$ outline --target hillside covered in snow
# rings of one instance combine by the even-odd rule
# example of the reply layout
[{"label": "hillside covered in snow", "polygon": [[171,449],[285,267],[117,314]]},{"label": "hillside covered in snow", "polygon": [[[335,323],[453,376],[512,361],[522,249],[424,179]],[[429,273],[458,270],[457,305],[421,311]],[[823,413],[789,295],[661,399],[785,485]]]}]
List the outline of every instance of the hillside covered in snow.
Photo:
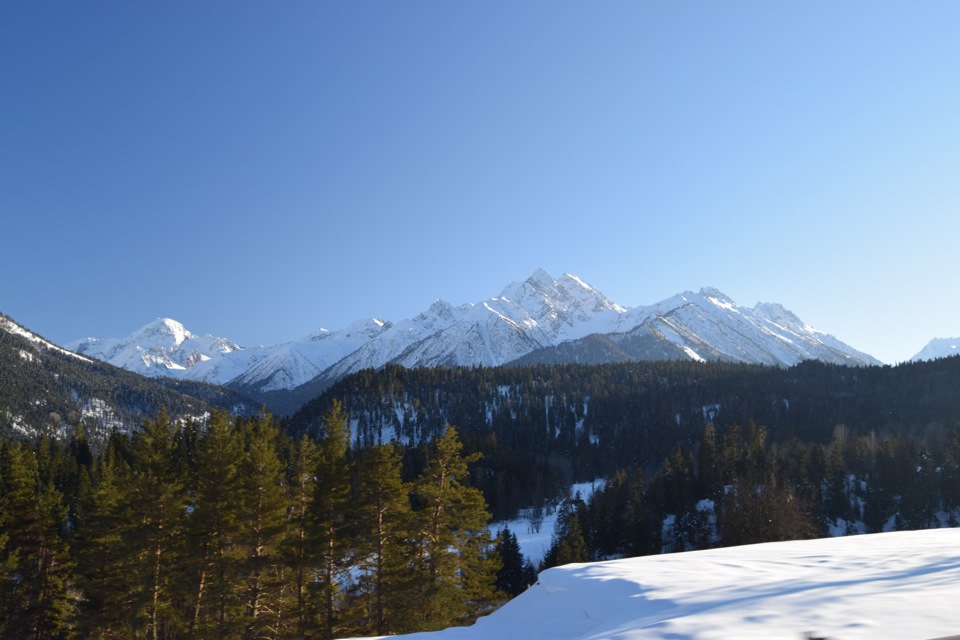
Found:
[{"label": "hillside covered in snow", "polygon": [[918,640],[947,637],[960,632],[960,618],[956,604],[960,595],[960,529],[938,529],[752,545],[557,567],[541,573],[535,585],[497,611],[468,627],[402,636],[411,640],[499,640],[507,638],[530,640],[691,640],[832,638],[836,640],[877,639]]}]

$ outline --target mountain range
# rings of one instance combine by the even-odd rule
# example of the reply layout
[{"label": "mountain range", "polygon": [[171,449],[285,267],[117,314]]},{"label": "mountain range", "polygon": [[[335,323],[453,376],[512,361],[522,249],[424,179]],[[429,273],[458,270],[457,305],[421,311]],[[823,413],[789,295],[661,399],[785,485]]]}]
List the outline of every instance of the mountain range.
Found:
[{"label": "mountain range", "polygon": [[439,299],[413,318],[392,322],[375,318],[360,320],[339,331],[322,329],[301,339],[273,346],[242,347],[227,339],[210,335],[197,336],[170,318],[157,319],[124,338],[87,338],[64,345],[68,350],[148,376],[161,376],[223,385],[265,402],[278,413],[288,413],[344,376],[366,368],[378,368],[391,363],[406,366],[486,366],[564,362],[595,363],[659,359],[714,360],[788,366],[810,359],[845,365],[876,365],[879,361],[812,327],[779,304],[761,303],[751,308],[741,306],[714,288],[683,292],[653,305],[630,308],[617,304],[571,273],[556,278],[539,269],[525,280],[507,285],[499,295],[480,302],[455,306]]}]

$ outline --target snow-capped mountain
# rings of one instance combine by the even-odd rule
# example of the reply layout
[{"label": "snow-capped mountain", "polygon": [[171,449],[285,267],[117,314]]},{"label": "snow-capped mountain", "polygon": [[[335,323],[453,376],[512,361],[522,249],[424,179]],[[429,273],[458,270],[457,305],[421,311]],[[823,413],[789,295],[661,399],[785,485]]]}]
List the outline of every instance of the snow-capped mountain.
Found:
[{"label": "snow-capped mountain", "polygon": [[331,331],[323,328],[301,340],[280,345],[272,349],[269,354],[257,360],[244,372],[230,380],[232,386],[241,387],[257,392],[267,392],[298,387],[317,377],[339,361],[375,339],[387,329],[389,324],[377,319],[369,319],[355,322],[343,330]]},{"label": "snow-capped mountain", "polygon": [[497,297],[456,307],[440,299],[414,318],[393,322],[374,319],[359,321],[340,331],[321,330],[300,340],[269,347],[244,348],[224,338],[194,335],[173,319],[158,319],[123,339],[85,339],[66,346],[72,350],[146,375],[165,376],[223,384],[260,397],[300,389],[298,397],[317,393],[344,376],[366,368],[377,368],[393,363],[405,366],[495,366],[510,363],[549,362],[607,362],[634,359],[679,359],[736,361],[788,366],[809,358],[852,365],[879,364],[875,359],[810,326],[779,304],[761,303],[752,309],[740,306],[716,289],[706,288],[697,293],[684,292],[656,304],[629,309],[614,302],[575,276],[566,273],[558,279],[539,269],[524,281],[508,284]]},{"label": "snow-capped mountain", "polygon": [[877,360],[844,344],[832,336],[809,326],[781,305],[772,303],[759,303],[752,309],[740,306],[715,288],[704,288],[697,293],[685,292],[648,308],[638,308],[632,312],[637,321],[627,335],[635,334],[656,336],[660,341],[676,346],[689,358],[695,360],[718,360],[787,366],[810,359],[839,364],[859,365],[880,364]]},{"label": "snow-capped mountain", "polygon": [[522,364],[568,362],[597,363],[637,360],[684,359],[703,361],[716,360],[787,366],[810,359],[839,364],[858,365],[881,364],[877,360],[848,346],[832,336],[809,326],[781,305],[772,303],[759,303],[752,309],[740,306],[715,288],[705,288],[696,293],[688,291],[653,305],[631,309],[619,323],[626,330],[589,336],[532,352],[517,360]]},{"label": "snow-capped mountain", "polygon": [[960,352],[960,338],[935,338],[928,343],[924,348],[910,359],[911,362],[924,361],[928,361],[956,355]]},{"label": "snow-capped mountain", "polygon": [[[105,339],[87,338],[65,345],[71,351],[92,357],[146,376],[180,377],[222,383],[230,379],[231,367],[224,369],[217,366],[225,356],[243,351],[239,346],[228,340],[210,335],[198,336],[191,333],[180,322],[167,318],[159,318],[122,339],[114,338]],[[246,354],[241,358],[231,358],[231,365],[241,364],[237,360],[246,360]]]},{"label": "snow-capped mountain", "polygon": [[250,414],[259,409],[257,405],[234,391],[202,384],[145,378],[118,367],[113,367],[57,346],[0,313],[0,370],[4,375],[0,376],[0,438],[34,438],[41,434],[61,438],[73,433],[78,424],[82,424],[88,436],[96,442],[114,430],[126,431],[136,428],[146,415],[154,415],[164,406],[173,418],[201,417],[213,406],[228,408],[238,414]]},{"label": "snow-capped mountain", "polygon": [[449,326],[412,346],[396,358],[395,362],[407,366],[470,365],[497,366],[511,361],[535,349],[593,333],[605,333],[615,329],[627,309],[610,301],[601,293],[568,273],[556,280],[541,269],[525,281],[508,285],[498,297],[462,308],[462,315]]}]

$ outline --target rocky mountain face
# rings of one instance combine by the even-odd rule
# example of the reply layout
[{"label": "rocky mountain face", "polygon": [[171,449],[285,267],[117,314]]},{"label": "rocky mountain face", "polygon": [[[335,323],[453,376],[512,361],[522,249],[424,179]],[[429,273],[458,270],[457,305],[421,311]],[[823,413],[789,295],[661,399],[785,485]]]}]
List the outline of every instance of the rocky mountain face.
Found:
[{"label": "rocky mountain face", "polygon": [[243,348],[228,340],[209,335],[195,336],[174,320],[160,319],[122,339],[86,339],[67,345],[68,349],[142,374],[223,384],[270,403],[279,412],[287,412],[347,375],[366,368],[378,368],[390,363],[408,366],[496,366],[510,363],[567,362],[594,363],[659,359],[718,360],[788,366],[807,359],[854,365],[880,364],[875,359],[810,326],[779,304],[761,303],[750,309],[739,305],[714,288],[682,293],[653,305],[627,309],[570,273],[557,278],[539,269],[524,281],[507,285],[497,297],[456,307],[440,299],[414,318],[394,322],[372,319],[359,321],[337,332],[323,329],[300,340],[269,347]]}]

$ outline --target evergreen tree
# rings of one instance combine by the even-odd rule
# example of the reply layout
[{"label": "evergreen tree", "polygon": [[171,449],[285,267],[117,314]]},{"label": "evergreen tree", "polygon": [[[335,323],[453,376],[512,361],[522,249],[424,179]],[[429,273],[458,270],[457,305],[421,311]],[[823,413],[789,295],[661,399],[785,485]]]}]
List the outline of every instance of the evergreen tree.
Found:
[{"label": "evergreen tree", "polygon": [[358,632],[382,635],[397,627],[409,578],[410,532],[411,516],[408,487],[401,479],[401,458],[393,445],[379,445],[367,448],[361,455],[358,466],[357,523],[357,566],[360,571],[360,595],[352,605],[359,615]]},{"label": "evergreen tree", "polygon": [[287,529],[286,514],[287,501],[285,493],[283,465],[277,454],[277,441],[279,432],[270,414],[263,412],[258,417],[242,422],[246,450],[241,469],[243,500],[240,539],[246,551],[243,573],[246,577],[246,587],[244,595],[246,626],[244,635],[248,638],[262,638],[274,634],[280,629],[284,608],[283,588],[285,577],[281,554],[282,541]]},{"label": "evergreen tree", "polygon": [[79,578],[84,592],[79,618],[80,636],[85,637],[121,637],[127,635],[136,617],[134,603],[141,588],[136,565],[137,559],[128,546],[127,541],[136,523],[131,520],[131,471],[119,453],[116,441],[112,439],[96,462],[93,488],[84,498],[82,505],[84,516],[75,543],[78,547],[77,557]]},{"label": "evergreen tree", "polygon": [[0,538],[4,543],[0,550],[0,567],[4,567],[7,578],[0,587],[0,625],[4,638],[42,639],[68,637],[68,621],[73,605],[68,593],[71,567],[66,543],[61,534],[66,518],[66,509],[61,494],[48,479],[42,486],[36,456],[17,443],[4,448],[2,463],[3,486],[0,495]]},{"label": "evergreen tree", "polygon": [[499,591],[511,597],[518,595],[527,589],[537,579],[531,563],[523,557],[517,538],[508,527],[504,527],[497,535],[496,549],[501,561],[502,566],[497,573],[496,586]]},{"label": "evergreen tree", "polygon": [[231,423],[230,416],[223,411],[214,411],[208,420],[206,429],[197,442],[193,483],[193,497],[186,535],[189,550],[187,578],[184,591],[190,594],[188,611],[190,635],[197,637],[228,637],[240,635],[237,620],[243,608],[239,595],[242,576],[241,553],[238,548],[242,515],[241,490],[244,479],[240,472],[243,459],[243,442]]},{"label": "evergreen tree", "polygon": [[134,594],[134,609],[131,621],[135,636],[142,631],[148,640],[175,637],[180,629],[175,611],[176,588],[175,571],[181,561],[178,557],[186,507],[184,467],[175,455],[176,447],[175,436],[178,425],[171,422],[166,412],[162,410],[156,418],[146,420],[142,429],[133,439],[128,511],[125,515],[131,525],[124,539],[132,571],[141,580],[139,592]]},{"label": "evergreen tree", "polygon": [[315,441],[306,434],[299,438],[294,448],[289,470],[290,476],[290,523],[289,536],[284,546],[284,557],[293,574],[293,611],[292,615],[301,634],[305,634],[307,603],[307,585],[311,575],[311,565],[312,506],[316,491],[317,470],[319,466],[319,453]]},{"label": "evergreen tree", "polygon": [[310,544],[320,571],[313,583],[315,620],[321,637],[332,638],[337,630],[337,612],[341,602],[340,585],[349,566],[351,512],[350,497],[351,465],[347,458],[350,436],[347,418],[338,401],[334,400],[323,419],[323,438],[320,443],[318,453],[319,463],[314,498],[312,504]]},{"label": "evergreen tree", "polygon": [[414,560],[416,576],[410,592],[414,599],[407,613],[416,613],[415,628],[430,630],[470,622],[496,600],[495,583],[499,562],[486,526],[489,516],[481,492],[463,483],[468,476],[468,464],[476,460],[478,455],[462,456],[462,445],[456,430],[449,426],[432,444],[426,467],[414,486],[417,552]]},{"label": "evergreen tree", "polygon": [[587,523],[589,519],[587,513],[587,507],[578,491],[574,496],[564,501],[558,510],[553,543],[544,561],[544,567],[558,566],[571,563],[588,562],[594,558],[587,537]]}]

